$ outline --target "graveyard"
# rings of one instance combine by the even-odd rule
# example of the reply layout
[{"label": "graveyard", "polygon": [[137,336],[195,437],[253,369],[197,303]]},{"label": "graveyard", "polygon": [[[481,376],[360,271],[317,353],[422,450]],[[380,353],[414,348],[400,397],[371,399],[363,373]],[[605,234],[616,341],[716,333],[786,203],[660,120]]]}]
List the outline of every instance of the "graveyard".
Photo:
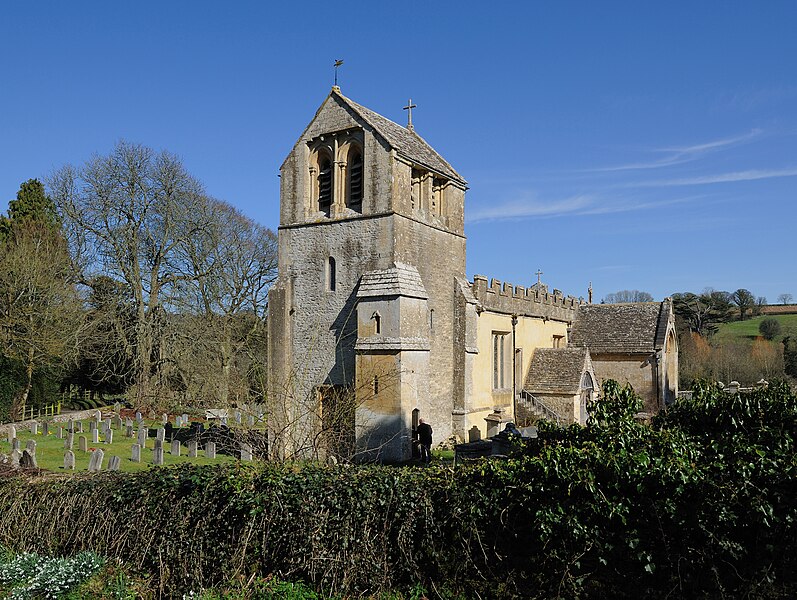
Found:
[{"label": "graveyard", "polygon": [[54,473],[111,471],[138,472],[152,467],[187,464],[200,465],[224,464],[238,460],[251,461],[258,453],[250,444],[237,441],[242,432],[255,440],[265,439],[264,427],[252,416],[245,418],[236,410],[237,421],[229,428],[225,420],[207,423],[204,418],[164,414],[156,418],[148,418],[117,406],[92,412],[89,418],[61,421],[39,420],[7,426],[0,439],[0,464],[5,467],[36,468]]}]

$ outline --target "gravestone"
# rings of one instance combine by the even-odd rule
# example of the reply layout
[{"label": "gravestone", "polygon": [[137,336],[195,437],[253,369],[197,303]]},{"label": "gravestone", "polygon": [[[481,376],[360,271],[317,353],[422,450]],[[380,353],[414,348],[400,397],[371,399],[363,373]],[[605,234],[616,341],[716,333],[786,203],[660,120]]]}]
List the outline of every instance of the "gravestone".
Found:
[{"label": "gravestone", "polygon": [[142,414],[140,412],[136,412],[135,417],[136,421],[140,424],[143,420]]},{"label": "gravestone", "polygon": [[113,427],[116,429],[121,429],[122,427],[122,419],[118,415],[113,418],[112,423]]},{"label": "gravestone", "polygon": [[207,442],[205,446],[205,456],[211,459],[215,459],[216,455],[216,444],[213,442]]},{"label": "gravestone", "polygon": [[183,423],[182,422],[182,417],[178,415],[176,416],[175,417],[175,427],[182,427]]},{"label": "gravestone", "polygon": [[16,450],[20,451],[20,441],[19,439],[15,437],[11,442],[12,450]]},{"label": "gravestone", "polygon": [[162,424],[164,425],[168,423],[169,422],[169,418],[167,413],[166,415],[165,412],[162,416]]},{"label": "gravestone", "polygon": [[142,449],[146,447],[147,433],[148,433],[146,428],[141,427],[138,431],[137,436],[137,443]]},{"label": "gravestone", "polygon": [[73,419],[69,419],[67,423],[67,430],[70,432],[74,433],[75,431],[75,423]]},{"label": "gravestone", "polygon": [[102,466],[104,457],[104,451],[101,449],[95,449],[91,454],[89,462],[88,470],[91,472],[98,472],[102,470]]},{"label": "gravestone", "polygon": [[125,425],[131,427],[133,426],[133,421],[128,416],[125,421]]},{"label": "gravestone", "polygon": [[16,468],[20,468],[20,461],[22,454],[18,449],[12,449],[10,456],[10,463],[12,467]]},{"label": "gravestone", "polygon": [[221,418],[221,424],[225,426],[229,425],[228,424],[228,419],[226,416]]},{"label": "gravestone", "polygon": [[481,440],[481,435],[480,430],[478,426],[474,425],[468,432],[469,437],[468,441],[472,443]]},{"label": "gravestone", "polygon": [[188,442],[188,457],[191,458],[195,458],[197,457],[198,449],[198,444],[196,440],[192,440]]},{"label": "gravestone", "polygon": [[91,431],[92,441],[93,445],[99,443],[99,430],[95,428]]},{"label": "gravestone", "polygon": [[84,429],[83,423],[82,421],[78,421],[76,424],[78,434],[79,433],[83,433]]},{"label": "gravestone", "polygon": [[166,440],[171,441],[172,441],[173,437],[173,432],[174,428],[171,422],[167,422],[164,427],[165,431]]},{"label": "gravestone", "polygon": [[107,430],[111,429],[112,427],[112,422],[111,418],[107,418],[104,422],[104,429]]},{"label": "gravestone", "polygon": [[8,429],[7,438],[9,444],[13,443],[12,442],[16,437],[16,429],[14,425],[10,425]]},{"label": "gravestone", "polygon": [[241,411],[236,409],[234,412],[234,417],[237,424],[241,424],[242,422],[242,415]]},{"label": "gravestone", "polygon": [[180,456],[181,449],[181,445],[179,441],[180,440],[173,440],[171,443],[171,454],[174,456]]},{"label": "gravestone", "polygon": [[89,427],[91,432],[96,431],[97,431],[97,422],[93,420],[89,422]]},{"label": "gravestone", "polygon": [[153,452],[153,465],[164,465],[164,457],[163,448],[156,446]]},{"label": "gravestone", "polygon": [[84,436],[79,436],[78,440],[79,450],[82,452],[86,452],[88,451],[88,447],[87,438]]},{"label": "gravestone", "polygon": [[163,442],[165,439],[165,429],[163,428],[158,428],[156,431],[156,440]]},{"label": "gravestone", "polygon": [[102,421],[102,414],[100,410],[97,410],[95,414],[95,419],[96,423],[98,423]]},{"label": "gravestone", "polygon": [[132,462],[139,463],[141,462],[141,446],[137,444],[133,444],[131,448],[131,458]]},{"label": "gravestone", "polygon": [[115,404],[114,402],[113,408],[115,413],[119,413],[121,411],[121,407],[122,409],[121,403],[117,402]]},{"label": "gravestone", "polygon": [[105,436],[104,435],[105,443],[108,444],[112,444],[113,442],[113,435],[114,433],[112,429],[108,429],[110,430],[107,430]]},{"label": "gravestone", "polygon": [[249,414],[247,418],[247,422],[250,427],[254,427],[255,423],[255,419],[254,415]]},{"label": "gravestone", "polygon": [[72,450],[74,445],[74,433],[71,432],[67,433],[66,438],[64,444],[64,448],[68,450]]},{"label": "gravestone", "polygon": [[71,450],[67,450],[64,454],[64,470],[75,470],[75,455]]},{"label": "gravestone", "polygon": [[184,425],[188,423],[189,421],[189,416],[187,413],[183,413],[182,416],[182,422]]},{"label": "gravestone", "polygon": [[246,443],[241,443],[241,449],[240,453],[242,461],[252,461],[252,449],[251,445]]},{"label": "gravestone", "polygon": [[38,433],[38,429],[39,425],[38,422],[34,421],[35,422],[32,422],[30,426],[31,434],[33,435],[37,435]]},{"label": "gravestone", "polygon": [[121,459],[117,456],[111,456],[109,460],[108,467],[108,471],[119,471],[121,463]]},{"label": "gravestone", "polygon": [[125,432],[124,434],[126,438],[132,438],[133,436],[133,429],[132,425],[126,425],[125,428]]},{"label": "gravestone", "polygon": [[42,435],[44,436],[48,436],[49,434],[49,422],[45,420],[42,424]]},{"label": "gravestone", "polygon": [[26,446],[26,450],[32,454],[35,455],[36,451],[36,442],[31,439],[27,441]]},{"label": "gravestone", "polygon": [[162,452],[163,448],[163,441],[156,438],[154,442],[154,449],[156,450],[160,449]]},{"label": "gravestone", "polygon": [[64,437],[64,428],[62,427],[58,427],[57,436],[58,439],[63,439]]},{"label": "gravestone", "polygon": [[31,453],[27,448],[23,451],[19,461],[19,466],[22,468],[38,468],[35,453]]}]

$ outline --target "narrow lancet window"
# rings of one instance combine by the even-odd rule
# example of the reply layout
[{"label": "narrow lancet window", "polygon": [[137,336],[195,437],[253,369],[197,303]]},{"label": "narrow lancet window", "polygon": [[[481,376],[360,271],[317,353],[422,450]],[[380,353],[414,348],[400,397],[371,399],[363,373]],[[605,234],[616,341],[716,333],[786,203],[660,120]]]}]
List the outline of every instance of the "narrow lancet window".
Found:
[{"label": "narrow lancet window", "polygon": [[363,165],[362,154],[358,148],[354,148],[349,152],[348,163],[348,174],[349,178],[348,187],[348,197],[347,206],[351,209],[360,212],[362,207],[363,193]]},{"label": "narrow lancet window", "polygon": [[327,270],[327,283],[329,291],[335,291],[336,287],[336,262],[333,257],[329,257],[328,261]]},{"label": "narrow lancet window", "polygon": [[319,162],[318,183],[318,209],[323,212],[329,215],[332,201],[332,189],[333,181],[332,162],[329,157],[321,155]]}]

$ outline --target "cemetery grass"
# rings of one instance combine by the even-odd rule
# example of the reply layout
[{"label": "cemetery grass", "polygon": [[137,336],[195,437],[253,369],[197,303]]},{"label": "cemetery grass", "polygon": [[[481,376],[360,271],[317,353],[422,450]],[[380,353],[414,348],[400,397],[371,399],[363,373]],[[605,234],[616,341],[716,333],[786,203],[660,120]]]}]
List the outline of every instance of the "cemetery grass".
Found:
[{"label": "cemetery grass", "polygon": [[781,332],[775,339],[779,341],[786,336],[797,337],[797,314],[787,314],[783,315],[764,315],[741,321],[734,321],[722,324],[719,328],[714,336],[718,341],[738,341],[750,343],[760,336],[759,327],[761,321],[768,318],[777,320],[781,326]]},{"label": "cemetery grass", "polygon": [[[146,448],[142,450],[140,464],[131,460],[132,446],[136,441],[136,437],[124,438],[124,430],[114,430],[114,441],[110,444],[104,443],[102,434],[99,443],[92,443],[88,420],[83,421],[84,433],[75,433],[73,449],[75,456],[75,472],[87,471],[92,448],[104,450],[103,470],[106,470],[111,456],[117,456],[121,459],[120,472],[134,472],[146,470],[152,466],[152,457],[155,438],[148,438]],[[65,449],[64,440],[57,437],[57,425],[51,423],[49,435],[43,435],[40,426],[38,435],[33,435],[30,430],[18,427],[17,436],[20,441],[20,448],[24,449],[28,440],[32,439],[36,440],[36,457],[39,468],[59,473],[72,472],[71,470],[65,471],[63,465]],[[204,456],[204,451],[200,449],[196,458],[188,458],[188,448],[183,444],[180,457],[170,455],[170,442],[164,442],[164,466],[183,464],[205,465],[220,464],[236,461],[234,457],[218,453],[215,459],[209,459]],[[0,453],[11,454],[11,445],[3,435],[0,439]],[[78,439],[82,434],[88,439],[88,452],[80,452]],[[152,423],[151,427],[158,427],[161,423]]]}]

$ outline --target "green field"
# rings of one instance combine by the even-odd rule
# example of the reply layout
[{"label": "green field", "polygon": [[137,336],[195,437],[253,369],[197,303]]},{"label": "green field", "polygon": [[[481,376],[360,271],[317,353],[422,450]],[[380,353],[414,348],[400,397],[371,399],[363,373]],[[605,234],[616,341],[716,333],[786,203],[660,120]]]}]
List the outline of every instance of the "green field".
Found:
[{"label": "green field", "polygon": [[762,320],[766,318],[771,318],[780,322],[781,328],[781,332],[775,339],[779,341],[786,336],[790,336],[797,337],[797,314],[787,314],[785,315],[773,315],[756,317],[742,321],[734,321],[720,325],[715,338],[722,341],[745,341],[750,342],[760,336],[759,330],[759,326]]},{"label": "green field", "polygon": [[[120,470],[129,472],[145,470],[154,467],[152,459],[155,438],[148,438],[146,446],[141,455],[142,461],[138,464],[131,460],[132,445],[136,442],[136,438],[124,438],[124,430],[114,430],[114,440],[112,444],[104,444],[102,435],[98,444],[91,443],[91,434],[89,430],[89,420],[83,421],[84,433],[75,433],[73,449],[76,466],[75,471],[87,471],[91,449],[100,448],[104,450],[103,471],[107,468],[111,456],[119,456],[121,460]],[[40,468],[63,473],[64,445],[65,440],[57,438],[58,424],[51,423],[49,436],[42,435],[40,426],[38,435],[33,436],[28,428],[17,427],[17,436],[20,441],[20,450],[24,449],[28,439],[35,439],[37,445],[36,452],[37,463]],[[204,452],[200,449],[198,458],[187,458],[187,447],[183,446],[179,457],[170,455],[170,442],[164,442],[164,466],[189,463],[201,465],[208,464],[219,464],[236,460],[228,455],[217,454],[215,459],[204,458]],[[0,453],[11,454],[11,445],[4,433],[0,441]],[[88,441],[88,452],[80,452],[78,440],[82,434]],[[158,427],[161,423],[153,423],[149,426]]]}]

